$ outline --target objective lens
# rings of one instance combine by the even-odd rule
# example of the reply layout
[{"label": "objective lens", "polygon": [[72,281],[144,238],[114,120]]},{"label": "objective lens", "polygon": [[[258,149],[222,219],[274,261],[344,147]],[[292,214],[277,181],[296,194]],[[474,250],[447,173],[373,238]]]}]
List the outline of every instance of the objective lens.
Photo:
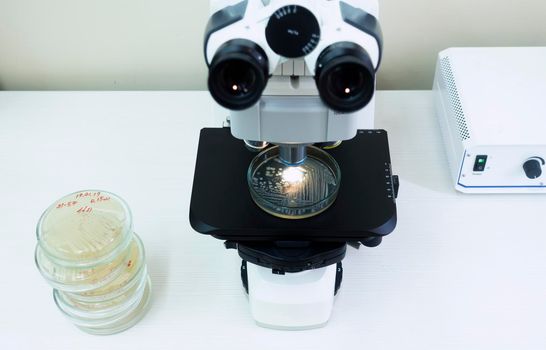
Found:
[{"label": "objective lens", "polygon": [[325,49],[318,58],[315,79],[322,101],[330,108],[342,112],[355,112],[365,107],[372,99],[375,89],[375,69],[367,52],[362,48],[356,44],[348,42],[340,42],[332,45]]},{"label": "objective lens", "polygon": [[226,108],[234,110],[241,110],[249,108],[259,101],[267,83],[269,67],[267,57],[261,48],[253,42],[241,39],[237,39],[228,42],[219,48],[210,65],[208,83],[209,90],[214,99],[221,105]]}]

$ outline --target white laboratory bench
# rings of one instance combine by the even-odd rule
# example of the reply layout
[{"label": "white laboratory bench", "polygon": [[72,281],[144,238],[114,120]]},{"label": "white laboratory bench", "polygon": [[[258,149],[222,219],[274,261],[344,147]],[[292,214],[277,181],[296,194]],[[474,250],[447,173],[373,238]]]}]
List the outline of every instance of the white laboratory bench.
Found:
[{"label": "white laboratory bench", "polygon": [[[344,263],[344,281],[328,326],[313,331],[291,332],[262,329],[254,324],[241,285],[237,252],[225,250],[221,241],[194,232],[187,220],[199,129],[214,124],[211,100],[207,92],[0,92],[0,320],[0,349],[189,349],[296,349],[432,349],[474,349],[546,349],[546,195],[461,195],[452,188],[438,126],[434,117],[431,92],[409,92],[379,92],[377,100],[377,127],[388,130],[394,173],[400,176],[397,229],[377,248],[350,249]],[[153,288],[153,304],[146,317],[134,328],[114,336],[93,336],[80,332],[56,309],[50,288],[34,266],[35,225],[42,211],[58,197],[76,190],[89,188],[109,190],[125,198],[133,210],[135,230],[144,240]]]}]

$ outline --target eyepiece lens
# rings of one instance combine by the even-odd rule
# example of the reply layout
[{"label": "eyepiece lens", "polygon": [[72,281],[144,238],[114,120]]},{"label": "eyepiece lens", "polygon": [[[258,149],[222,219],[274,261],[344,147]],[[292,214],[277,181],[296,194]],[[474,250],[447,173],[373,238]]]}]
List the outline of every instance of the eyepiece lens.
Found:
[{"label": "eyepiece lens", "polygon": [[361,68],[355,64],[344,64],[346,65],[341,65],[334,68],[328,77],[329,83],[327,83],[331,86],[332,92],[335,96],[341,99],[347,99],[359,95],[365,87],[365,78]]},{"label": "eyepiece lens", "polygon": [[224,63],[219,69],[219,77],[222,88],[227,92],[235,97],[239,97],[243,96],[256,88],[256,75],[255,68],[240,60],[232,60]]},{"label": "eyepiece lens", "polygon": [[316,77],[315,77],[317,85],[322,101],[331,109],[342,112],[355,112],[365,107],[372,100],[375,89],[375,70],[369,56],[366,51],[359,46],[353,43],[341,42],[343,43],[334,44],[324,50],[319,57],[317,61]]},{"label": "eyepiece lens", "polygon": [[233,110],[241,110],[249,108],[258,102],[266,85],[268,76],[268,62],[264,52],[257,44],[244,40],[233,40],[223,45],[217,52],[210,65],[208,82],[209,90],[214,99],[221,105],[226,108]]}]

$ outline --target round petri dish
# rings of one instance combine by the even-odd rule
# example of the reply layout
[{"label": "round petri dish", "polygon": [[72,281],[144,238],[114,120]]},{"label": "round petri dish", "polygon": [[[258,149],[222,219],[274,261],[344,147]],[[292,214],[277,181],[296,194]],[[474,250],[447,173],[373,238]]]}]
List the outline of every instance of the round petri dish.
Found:
[{"label": "round petri dish", "polygon": [[108,321],[101,325],[88,326],[76,324],[77,327],[88,333],[96,335],[109,335],[125,331],[133,326],[141,320],[148,310],[151,304],[151,282],[148,276],[147,278],[144,293],[140,301],[135,308],[128,313],[117,319]]},{"label": "round petri dish", "polygon": [[131,284],[131,288],[126,289],[124,292],[110,299],[102,301],[91,302],[74,299],[66,293],[58,290],[54,290],[54,297],[58,305],[62,305],[60,308],[67,314],[89,319],[99,319],[113,315],[117,313],[121,312],[132,305],[134,300],[139,298],[139,293],[141,293],[147,280],[148,275],[145,267],[135,280],[136,283]]},{"label": "round petri dish", "polygon": [[119,257],[120,253],[125,251],[132,239],[132,217],[128,205],[118,196],[110,192],[90,190],[70,194],[54,202],[43,214],[38,223],[36,233],[41,254],[46,255],[50,261],[59,266],[78,267],[89,267],[107,264]]},{"label": "round petri dish", "polygon": [[129,310],[134,309],[135,305],[139,303],[144,293],[144,290],[148,279],[148,275],[143,275],[135,289],[125,294],[113,299],[102,302],[94,303],[89,303],[75,302],[67,297],[64,293],[58,290],[54,290],[54,296],[55,302],[61,311],[72,319],[85,320],[91,323],[95,322],[102,322],[105,320],[117,317],[119,315],[124,314]]},{"label": "round petri dish", "polygon": [[64,291],[60,292],[73,304],[76,305],[80,304],[82,308],[92,309],[94,305],[98,305],[108,301],[116,303],[120,298],[124,298],[124,296],[133,294],[135,290],[147,274],[147,269],[145,261],[145,255],[143,243],[138,235],[134,234],[134,241],[131,246],[132,248],[126,261],[122,266],[122,271],[115,279],[102,287],[87,291],[81,292],[68,292]]},{"label": "round petri dish", "polygon": [[88,333],[96,335],[108,335],[118,333],[128,329],[141,320],[146,313],[150,305],[151,293],[151,282],[149,276],[145,275],[144,286],[141,293],[136,294],[130,305],[123,312],[101,318],[95,318],[83,317],[70,313],[70,310],[63,309],[64,305],[55,297],[55,300],[60,310],[80,329]]},{"label": "round petri dish", "polygon": [[35,262],[41,274],[48,282],[54,288],[69,292],[82,292],[96,290],[112,282],[121,276],[126,268],[124,267],[131,261],[131,256],[139,251],[138,242],[133,242],[121,252],[114,259],[99,263],[89,266],[80,266],[58,265],[56,260],[52,260],[44,251],[39,244],[36,248],[35,255]]},{"label": "round petri dish", "polygon": [[298,165],[287,165],[279,158],[279,147],[275,146],[264,151],[254,158],[249,167],[247,177],[250,193],[255,203],[262,209],[272,215],[286,219],[305,219],[322,213],[334,203],[339,190],[341,179],[341,173],[337,162],[326,152],[314,146],[307,146],[307,157],[304,162]]}]

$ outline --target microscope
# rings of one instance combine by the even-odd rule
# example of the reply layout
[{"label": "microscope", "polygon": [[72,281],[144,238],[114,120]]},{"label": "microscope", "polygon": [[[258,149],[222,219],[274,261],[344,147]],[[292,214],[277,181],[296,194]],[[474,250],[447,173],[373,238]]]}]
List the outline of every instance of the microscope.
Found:
[{"label": "microscope", "polygon": [[298,330],[322,327],[328,322],[343,275],[342,263],[348,246],[376,247],[396,226],[396,199],[398,191],[398,177],[392,174],[387,132],[374,129],[374,102],[376,74],[381,62],[383,42],[378,17],[378,0],[241,0],[212,2],[212,14],[206,28],[204,52],[209,71],[208,88],[215,101],[229,112],[224,128],[203,128],[200,136],[190,208],[190,223],[196,231],[225,241],[226,248],[237,250],[241,260],[241,280],[248,297],[252,315],[258,325],[268,328]]}]

